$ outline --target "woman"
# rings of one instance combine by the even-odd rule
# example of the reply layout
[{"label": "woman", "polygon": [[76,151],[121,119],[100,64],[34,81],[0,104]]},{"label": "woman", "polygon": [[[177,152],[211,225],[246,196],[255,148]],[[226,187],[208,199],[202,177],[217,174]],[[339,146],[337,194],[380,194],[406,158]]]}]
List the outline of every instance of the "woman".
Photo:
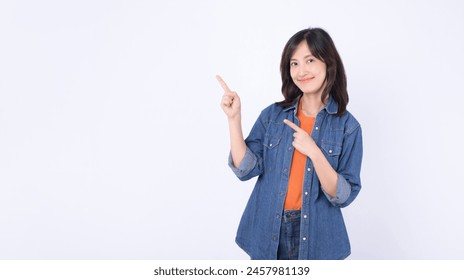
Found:
[{"label": "woman", "polygon": [[299,31],[289,39],[283,51],[280,67],[284,100],[271,105],[262,111],[246,140],[242,136],[240,99],[236,92],[231,91],[221,77],[217,78],[224,90],[221,106],[228,118],[231,147],[229,166],[241,181],[259,176],[242,217],[235,242],[253,259],[345,259],[351,253],[349,240],[340,208],[348,206],[356,197],[361,188],[360,175],[362,155],[362,137],[360,124],[346,109],[348,98],[346,78],[342,61],[329,34],[320,28],[310,28]]}]

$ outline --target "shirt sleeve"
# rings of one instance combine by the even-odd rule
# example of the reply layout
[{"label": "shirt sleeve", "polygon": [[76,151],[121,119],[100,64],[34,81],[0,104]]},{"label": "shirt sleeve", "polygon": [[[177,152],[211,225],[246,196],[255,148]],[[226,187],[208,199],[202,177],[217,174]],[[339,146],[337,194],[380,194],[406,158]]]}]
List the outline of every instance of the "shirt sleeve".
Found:
[{"label": "shirt sleeve", "polygon": [[245,155],[240,164],[238,167],[235,167],[233,162],[232,155],[233,154],[229,153],[228,165],[239,179],[246,178],[254,168],[256,165],[258,160],[251,150],[247,146]]},{"label": "shirt sleeve", "polygon": [[247,147],[245,155],[238,167],[234,166],[232,158],[231,153],[229,153],[228,164],[234,173],[240,180],[245,181],[250,179],[261,174],[264,170],[263,163],[263,141],[266,131],[263,119],[265,119],[266,112],[263,111],[253,126],[248,136],[245,140],[246,147]]},{"label": "shirt sleeve", "polygon": [[340,174],[336,174],[338,175],[337,186],[336,197],[332,197],[323,190],[324,194],[332,205],[338,207],[336,206],[341,206],[343,203],[347,201],[350,195],[351,191],[351,186],[345,178]]},{"label": "shirt sleeve", "polygon": [[362,147],[362,133],[360,125],[358,124],[353,129],[349,130],[345,136],[339,161],[338,167],[336,171],[338,175],[336,197],[332,197],[323,191],[325,195],[334,207],[340,207],[342,208],[348,206],[357,196],[361,188],[361,183],[360,174],[363,150]]}]

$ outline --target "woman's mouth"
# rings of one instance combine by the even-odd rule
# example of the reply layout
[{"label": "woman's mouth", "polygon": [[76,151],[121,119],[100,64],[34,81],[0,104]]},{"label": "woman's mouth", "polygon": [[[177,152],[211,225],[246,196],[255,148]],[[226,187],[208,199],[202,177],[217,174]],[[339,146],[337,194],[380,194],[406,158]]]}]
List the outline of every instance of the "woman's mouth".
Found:
[{"label": "woman's mouth", "polygon": [[304,78],[306,79],[302,79],[298,80],[298,81],[303,83],[311,81],[313,78]]}]

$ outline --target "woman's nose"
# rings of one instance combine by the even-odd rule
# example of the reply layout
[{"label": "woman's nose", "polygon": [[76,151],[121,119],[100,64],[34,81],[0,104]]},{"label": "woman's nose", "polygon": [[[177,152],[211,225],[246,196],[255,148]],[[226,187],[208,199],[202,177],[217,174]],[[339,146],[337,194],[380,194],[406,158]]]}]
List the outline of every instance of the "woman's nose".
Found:
[{"label": "woman's nose", "polygon": [[308,73],[308,66],[304,65],[305,66],[299,67],[299,70],[298,75],[301,77],[303,77],[307,75]]}]

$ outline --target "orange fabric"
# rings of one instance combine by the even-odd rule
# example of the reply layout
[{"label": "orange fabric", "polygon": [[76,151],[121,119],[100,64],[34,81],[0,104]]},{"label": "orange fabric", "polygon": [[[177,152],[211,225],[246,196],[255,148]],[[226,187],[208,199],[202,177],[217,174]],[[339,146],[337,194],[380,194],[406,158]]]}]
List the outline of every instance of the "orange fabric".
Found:
[{"label": "orange fabric", "polygon": [[[288,188],[285,202],[284,207],[285,210],[300,210],[302,205],[302,188],[304,179],[306,162],[307,157],[295,149],[293,155],[289,178]],[[297,116],[300,121],[300,128],[304,129],[310,136],[315,122],[315,117],[308,117],[303,114],[301,107],[301,102],[300,102],[297,114]]]}]

